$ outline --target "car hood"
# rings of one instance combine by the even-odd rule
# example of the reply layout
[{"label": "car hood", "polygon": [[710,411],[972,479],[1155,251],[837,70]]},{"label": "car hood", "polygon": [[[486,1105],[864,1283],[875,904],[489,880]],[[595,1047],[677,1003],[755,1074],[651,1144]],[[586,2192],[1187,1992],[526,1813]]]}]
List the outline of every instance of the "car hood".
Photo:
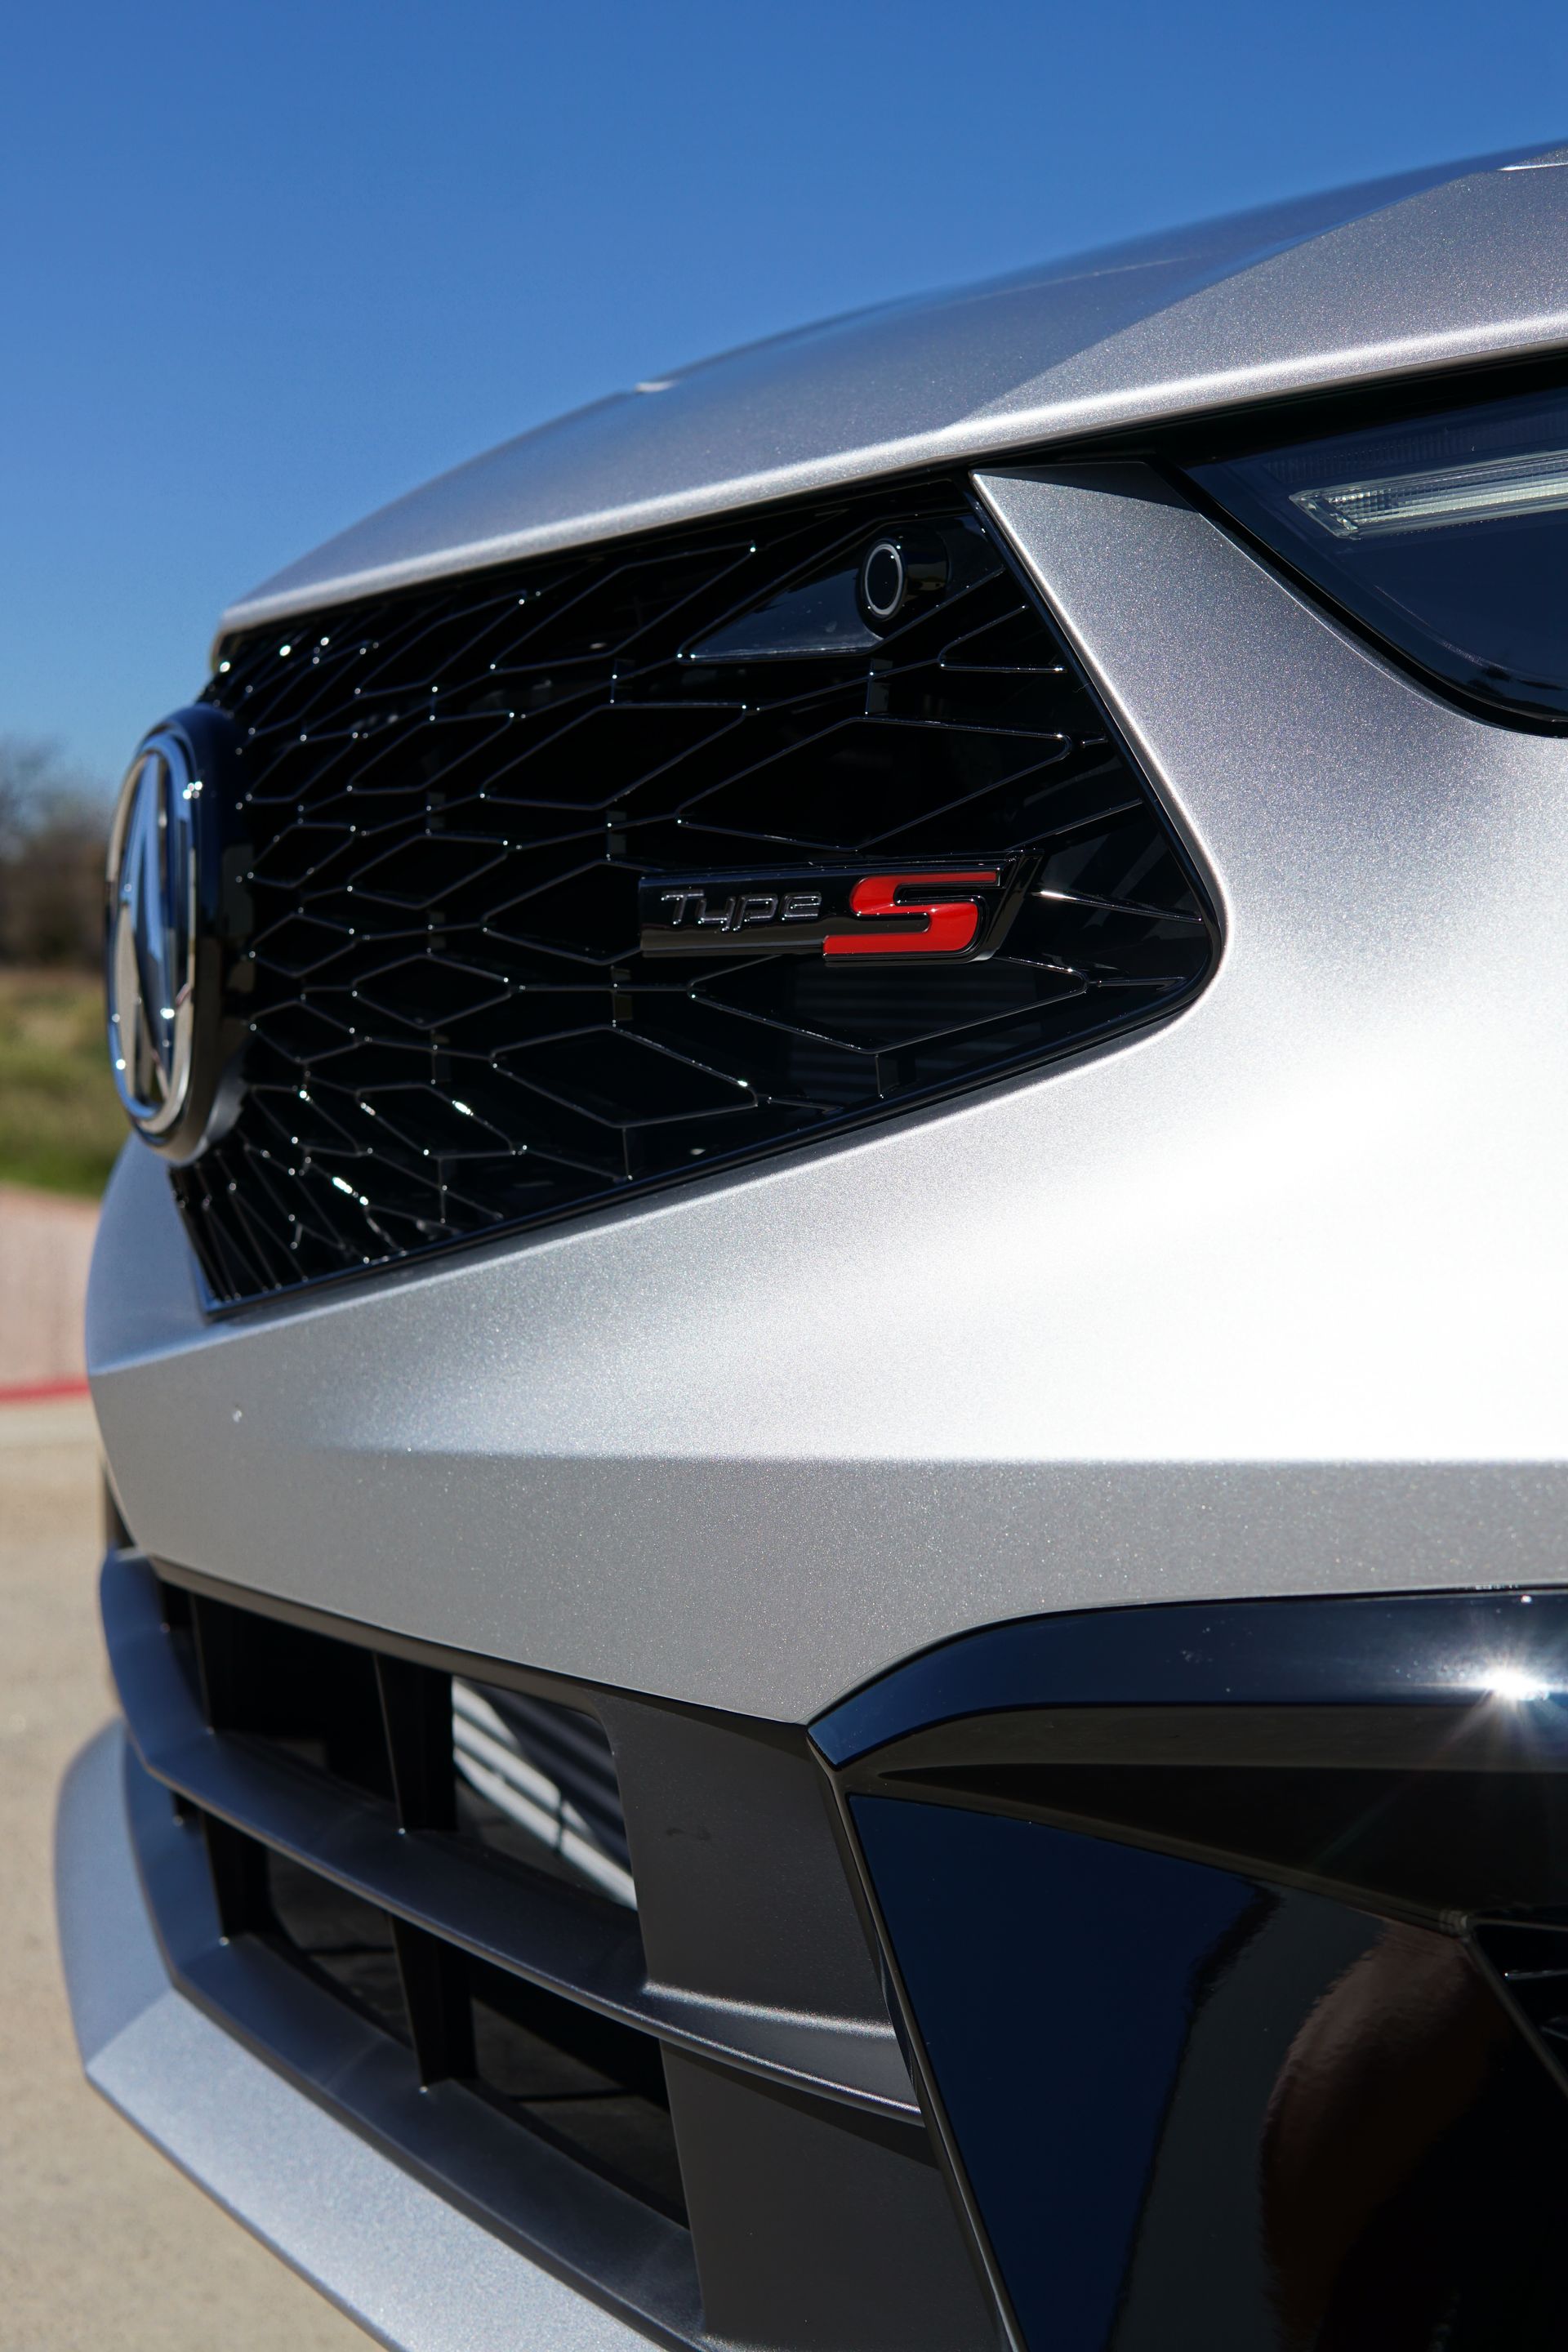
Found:
[{"label": "car hood", "polygon": [[416,581],[937,462],[997,460],[1102,430],[1218,409],[1245,401],[1549,347],[1568,339],[1568,148],[1500,155],[1369,183],[1131,241],[957,290],[879,306],[763,341],[614,395],[521,436],[383,509],[264,583],[223,615],[224,633]]}]

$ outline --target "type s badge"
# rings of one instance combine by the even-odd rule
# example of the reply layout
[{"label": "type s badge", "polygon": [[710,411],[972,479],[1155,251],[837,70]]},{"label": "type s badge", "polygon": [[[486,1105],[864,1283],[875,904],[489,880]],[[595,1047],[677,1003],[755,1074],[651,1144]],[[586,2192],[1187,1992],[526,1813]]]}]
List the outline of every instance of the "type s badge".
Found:
[{"label": "type s badge", "polygon": [[1024,895],[1028,861],[1016,858],[998,862],[793,866],[644,877],[638,893],[641,950],[650,956],[732,957],[789,953],[840,958],[974,961],[996,951]]}]

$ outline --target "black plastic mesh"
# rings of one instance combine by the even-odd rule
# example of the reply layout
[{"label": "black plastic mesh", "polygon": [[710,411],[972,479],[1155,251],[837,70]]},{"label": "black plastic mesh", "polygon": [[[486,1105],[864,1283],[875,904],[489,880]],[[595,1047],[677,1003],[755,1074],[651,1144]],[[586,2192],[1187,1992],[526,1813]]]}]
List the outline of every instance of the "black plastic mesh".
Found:
[{"label": "black plastic mesh", "polygon": [[[1161,815],[1050,625],[961,485],[939,484],[821,502],[405,591],[230,641],[207,696],[240,723],[238,829],[249,840],[255,991],[243,1108],[230,1133],[174,1182],[214,1292],[237,1300],[542,1218],[1008,1070],[1165,1011],[1201,983],[1213,958],[1213,928]],[[1000,953],[973,963],[786,956],[669,961],[639,954],[636,887],[641,875],[858,858],[970,861],[1037,849],[1043,863]],[[869,533],[910,522],[941,532],[952,554],[948,592],[878,642],[856,620],[849,583]],[[758,658],[756,644],[800,637],[832,649]]]}]

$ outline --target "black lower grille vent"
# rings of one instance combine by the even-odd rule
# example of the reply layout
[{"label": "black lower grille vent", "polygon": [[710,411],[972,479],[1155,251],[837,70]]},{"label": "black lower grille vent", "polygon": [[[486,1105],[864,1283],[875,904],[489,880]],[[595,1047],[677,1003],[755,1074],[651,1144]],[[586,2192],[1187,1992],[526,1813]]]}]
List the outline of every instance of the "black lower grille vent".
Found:
[{"label": "black lower grille vent", "polygon": [[[1043,609],[961,483],[860,494],[404,592],[229,641],[206,698],[234,720],[236,752],[220,791],[236,884],[231,1008],[248,1025],[236,1123],[174,1183],[210,1286],[234,1301],[534,1221],[1016,1068],[1171,1010],[1203,982],[1214,958],[1214,924],[1167,824]],[[868,550],[889,538],[921,546],[920,593],[873,630],[857,607],[856,582]],[[959,914],[939,920],[920,911],[919,871],[958,874]],[[937,945],[867,945],[902,928]]]},{"label": "black lower grille vent", "polygon": [[469,1955],[453,1955],[448,1969],[430,1971],[423,1984],[393,1920],[363,1899],[287,1857],[253,1844],[255,1864],[265,1876],[265,1907],[253,1911],[251,1931],[268,1937],[386,2032],[416,2050],[428,2039],[429,2026],[416,2011],[432,1993],[446,2005],[440,2029],[452,2042],[453,2073],[492,2097],[504,2112],[623,2189],[676,2220],[685,2219],[682,2191],[659,2050],[654,2041]]},{"label": "black lower grille vent", "polygon": [[473,1958],[468,1964],[477,2082],[522,2120],[674,2219],[685,2221],[684,2197],[659,2051],[647,2038]]},{"label": "black lower grille vent", "polygon": [[439,2190],[666,2346],[833,2352],[850,2316],[858,2352],[995,2352],[997,2329],[929,2137],[804,1731],[725,1717],[378,1635],[276,1603],[258,1610],[125,1549],[110,1552],[102,1584],[105,1631],[134,1751],[126,1792],[143,1880],[171,1968],[185,1993]]},{"label": "black lower grille vent", "polygon": [[359,1897],[288,1858],[257,1846],[253,1863],[265,1880],[264,1908],[258,1906],[258,1917],[269,1911],[280,1940],[334,1990],[359,2006],[381,2027],[406,2043],[411,2036],[392,1927],[386,1916]]},{"label": "black lower grille vent", "polygon": [[457,1678],[452,1685],[453,1744],[459,1785],[456,1795],[459,1824],[488,1845],[537,1865],[552,1864],[630,1908],[637,1907],[624,1818],[612,1755],[602,1728],[588,1715],[550,1701]]}]

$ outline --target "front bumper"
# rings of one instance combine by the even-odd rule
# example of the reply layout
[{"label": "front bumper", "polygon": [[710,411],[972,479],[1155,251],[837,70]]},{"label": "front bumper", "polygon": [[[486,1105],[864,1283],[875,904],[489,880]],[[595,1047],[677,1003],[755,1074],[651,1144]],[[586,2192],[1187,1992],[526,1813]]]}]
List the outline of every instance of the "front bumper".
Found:
[{"label": "front bumper", "polygon": [[[1516,2352],[1555,2344],[1554,2221],[1568,2193],[1568,1593],[1472,1594],[1084,1613],[986,1630],[925,1654],[818,1720],[811,1737],[555,1685],[611,1732],[637,1889],[637,1916],[476,1847],[471,1827],[433,1803],[431,1725],[453,1722],[450,1660],[255,1614],[119,1549],[105,1562],[105,1625],[132,1738],[106,1732],[73,1769],[61,1809],[60,1919],[72,2004],[90,2079],[179,2163],[372,2331],[398,2346],[522,2340],[489,2324],[497,2299],[531,2343],[987,2352],[999,2344],[1110,2352],[1173,2340],[1323,2348],[1363,2342],[1394,2310],[1418,2352],[1491,2352],[1500,2321]],[[680,2184],[668,2196],[572,2132],[550,2097],[501,2099],[476,2026],[500,1977],[559,2053],[633,2041],[651,2064]],[[402,1992],[342,1976],[344,1948],[300,1942],[300,1880],[389,1933]],[[379,1684],[385,1759],[321,1760],[362,1669]],[[840,1996],[862,1993],[858,2020],[807,2010],[836,1938]]]}]

